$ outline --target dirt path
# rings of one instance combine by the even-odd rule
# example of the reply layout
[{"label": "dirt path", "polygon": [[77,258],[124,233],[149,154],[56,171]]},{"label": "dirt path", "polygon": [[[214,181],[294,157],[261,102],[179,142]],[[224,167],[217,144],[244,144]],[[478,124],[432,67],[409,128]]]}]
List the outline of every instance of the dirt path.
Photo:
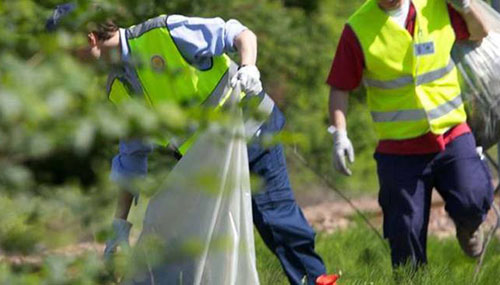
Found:
[{"label": "dirt path", "polygon": [[[302,207],[305,215],[307,219],[317,231],[322,232],[331,233],[348,227],[352,224],[356,214],[353,208],[339,198],[330,191],[322,192],[315,188],[315,191],[310,192],[305,196],[297,195],[297,199]],[[29,264],[36,267],[41,265],[44,258],[49,255],[72,256],[79,256],[89,252],[94,252],[100,256],[104,249],[104,245],[92,242],[82,242],[76,244],[54,250],[43,252],[37,255],[28,256],[14,255],[4,256],[0,249],[0,263],[5,261],[13,265],[24,265]],[[453,223],[444,210],[443,202],[438,195],[434,195],[429,226],[429,234],[442,238],[449,237],[455,235],[455,229]],[[367,215],[375,226],[380,229],[382,222],[382,215],[381,210],[375,197],[354,198],[353,202],[356,206],[360,210]],[[496,216],[490,211],[485,228],[489,230],[496,221]],[[497,197],[497,203],[500,203],[500,198]]]},{"label": "dirt path", "polygon": [[[304,213],[307,219],[317,231],[322,232],[332,233],[340,229],[344,229],[351,225],[356,214],[353,208],[346,202],[339,198],[332,201],[332,197],[328,196],[327,201],[312,205],[303,206]],[[444,204],[439,195],[435,194],[432,200],[432,206],[429,227],[429,233],[441,238],[449,237],[455,235],[455,228],[453,223],[444,209]],[[377,228],[381,228],[382,220],[382,213],[376,198],[372,197],[366,197],[353,200],[353,202],[359,210],[366,214]],[[496,217],[493,211],[490,211],[486,224],[488,230],[496,221]],[[299,196],[299,203],[307,203]],[[496,199],[498,204],[500,199]]]}]

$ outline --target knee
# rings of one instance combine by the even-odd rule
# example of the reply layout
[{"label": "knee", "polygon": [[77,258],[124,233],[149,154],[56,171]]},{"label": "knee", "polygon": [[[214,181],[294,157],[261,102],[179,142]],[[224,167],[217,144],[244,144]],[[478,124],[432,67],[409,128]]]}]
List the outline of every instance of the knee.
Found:
[{"label": "knee", "polygon": [[273,210],[266,213],[268,224],[272,231],[276,239],[285,243],[289,246],[296,247],[305,245],[314,244],[315,237],[316,233],[307,221],[297,204],[293,201],[284,201],[274,205],[276,206]]},{"label": "knee", "polygon": [[464,195],[464,196],[458,199],[457,203],[447,203],[446,209],[450,216],[455,222],[460,224],[475,223],[481,223],[484,219],[491,207],[493,200],[493,195],[491,187],[487,186],[481,189],[476,188],[471,190],[468,195]]}]

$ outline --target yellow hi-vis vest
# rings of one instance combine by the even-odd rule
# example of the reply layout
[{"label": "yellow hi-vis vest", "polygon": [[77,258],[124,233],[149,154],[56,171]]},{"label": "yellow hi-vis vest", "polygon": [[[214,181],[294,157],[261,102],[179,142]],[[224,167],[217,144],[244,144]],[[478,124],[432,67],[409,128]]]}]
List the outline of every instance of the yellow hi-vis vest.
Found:
[{"label": "yellow hi-vis vest", "polygon": [[[212,58],[212,63],[209,69],[201,70],[188,63],[181,54],[171,36],[167,26],[167,15],[162,15],[138,25],[132,26],[125,31],[126,38],[133,66],[120,76],[111,76],[108,80],[108,94],[111,101],[116,104],[135,96],[141,96],[152,107],[161,103],[170,102],[193,106],[205,104],[218,106],[222,102],[227,94],[230,76],[237,71],[237,66],[231,61],[227,55],[216,56]],[[161,144],[168,144],[163,138]]]},{"label": "yellow hi-vis vest", "polygon": [[461,97],[457,70],[451,58],[451,51],[455,38],[447,8],[446,0],[412,0],[417,12],[414,37],[394,21],[378,6],[376,0],[368,0],[348,21],[359,41],[364,55],[365,65],[363,80],[367,90],[367,100],[379,139],[390,139],[399,140],[417,137],[430,131],[435,134],[443,134],[453,126],[466,121],[466,115]]},{"label": "yellow hi-vis vest", "polygon": [[[209,69],[201,70],[193,66],[184,59],[172,38],[167,26],[167,15],[162,15],[130,28],[126,30],[126,37],[129,50],[134,66],[138,82],[143,90],[132,88],[134,93],[142,93],[149,104],[153,106],[159,103],[166,102],[197,104],[203,103],[208,97],[214,93],[219,85],[227,83],[229,78],[228,73],[231,61],[226,55],[216,56],[212,58],[212,65]],[[131,92],[127,92],[121,81],[115,79],[109,91],[109,97],[112,102],[117,103],[128,97]]]}]

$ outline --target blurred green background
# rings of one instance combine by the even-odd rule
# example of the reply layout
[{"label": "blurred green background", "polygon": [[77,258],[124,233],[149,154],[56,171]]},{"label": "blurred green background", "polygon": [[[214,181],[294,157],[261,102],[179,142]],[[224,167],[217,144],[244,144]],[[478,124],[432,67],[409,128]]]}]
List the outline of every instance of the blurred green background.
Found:
[{"label": "blurred green background", "polygon": [[[105,89],[106,76],[103,68],[80,64],[71,57],[69,50],[86,43],[86,35],[64,30],[51,34],[45,32],[45,20],[60,1],[42,0],[0,0],[0,256],[35,255],[72,244],[86,242],[103,242],[108,235],[117,188],[108,179],[111,158],[117,151],[118,138],[132,134],[147,133],[178,132],[189,112],[173,106],[169,109],[153,112],[138,104],[129,104],[118,112],[107,100]],[[287,154],[294,190],[300,195],[324,186],[296,158],[292,150],[299,152],[317,172],[325,174],[340,189],[352,196],[376,194],[378,186],[372,156],[376,141],[362,89],[351,95],[348,120],[350,137],[355,147],[356,161],[352,166],[353,176],[346,178],[335,173],[331,166],[331,137],[326,131],[328,124],[327,107],[329,88],[325,83],[341,31],[347,18],[364,1],[360,0],[156,0],[112,0],[99,2],[108,10],[117,13],[120,26],[126,27],[160,14],[182,14],[190,16],[236,18],[256,33],[259,39],[259,65],[266,90],[277,102],[287,117],[286,135],[282,138],[288,149]],[[0,261],[0,283],[38,284],[43,281],[47,284],[88,284],[108,282],[110,277],[104,271],[102,262],[96,254],[72,258],[44,257],[36,266],[14,265]],[[158,167],[141,186],[147,197],[156,189],[169,169]],[[152,160],[152,166],[173,164],[158,158]]]}]

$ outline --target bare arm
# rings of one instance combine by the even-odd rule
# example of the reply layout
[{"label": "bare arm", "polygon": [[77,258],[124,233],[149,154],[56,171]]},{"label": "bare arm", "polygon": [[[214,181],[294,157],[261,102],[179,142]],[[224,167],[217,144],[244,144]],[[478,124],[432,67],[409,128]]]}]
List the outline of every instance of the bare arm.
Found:
[{"label": "bare arm", "polygon": [[332,87],[330,92],[329,101],[330,124],[334,126],[338,129],[345,130],[346,128],[346,115],[348,107],[348,92],[337,89]]},{"label": "bare arm", "polygon": [[127,219],[134,197],[130,192],[122,189],[123,190],[119,191],[115,213],[115,217],[116,219],[120,219],[127,220]]},{"label": "bare arm", "polygon": [[333,164],[336,170],[343,174],[349,176],[353,174],[347,165],[347,159],[350,163],[354,163],[354,149],[347,135],[346,124],[346,114],[348,106],[348,92],[332,88],[331,87],[329,107],[330,115],[330,122],[336,129],[332,133],[334,143],[333,152]]},{"label": "bare arm", "polygon": [[470,9],[464,12],[459,11],[466,23],[468,30],[470,34],[469,40],[474,41],[480,41],[488,35],[488,30],[485,24],[482,19],[478,9],[474,1],[471,4]]},{"label": "bare arm", "polygon": [[239,53],[241,60],[240,65],[256,65],[257,55],[257,38],[255,34],[251,31],[247,29],[239,34],[235,39],[234,43]]}]

